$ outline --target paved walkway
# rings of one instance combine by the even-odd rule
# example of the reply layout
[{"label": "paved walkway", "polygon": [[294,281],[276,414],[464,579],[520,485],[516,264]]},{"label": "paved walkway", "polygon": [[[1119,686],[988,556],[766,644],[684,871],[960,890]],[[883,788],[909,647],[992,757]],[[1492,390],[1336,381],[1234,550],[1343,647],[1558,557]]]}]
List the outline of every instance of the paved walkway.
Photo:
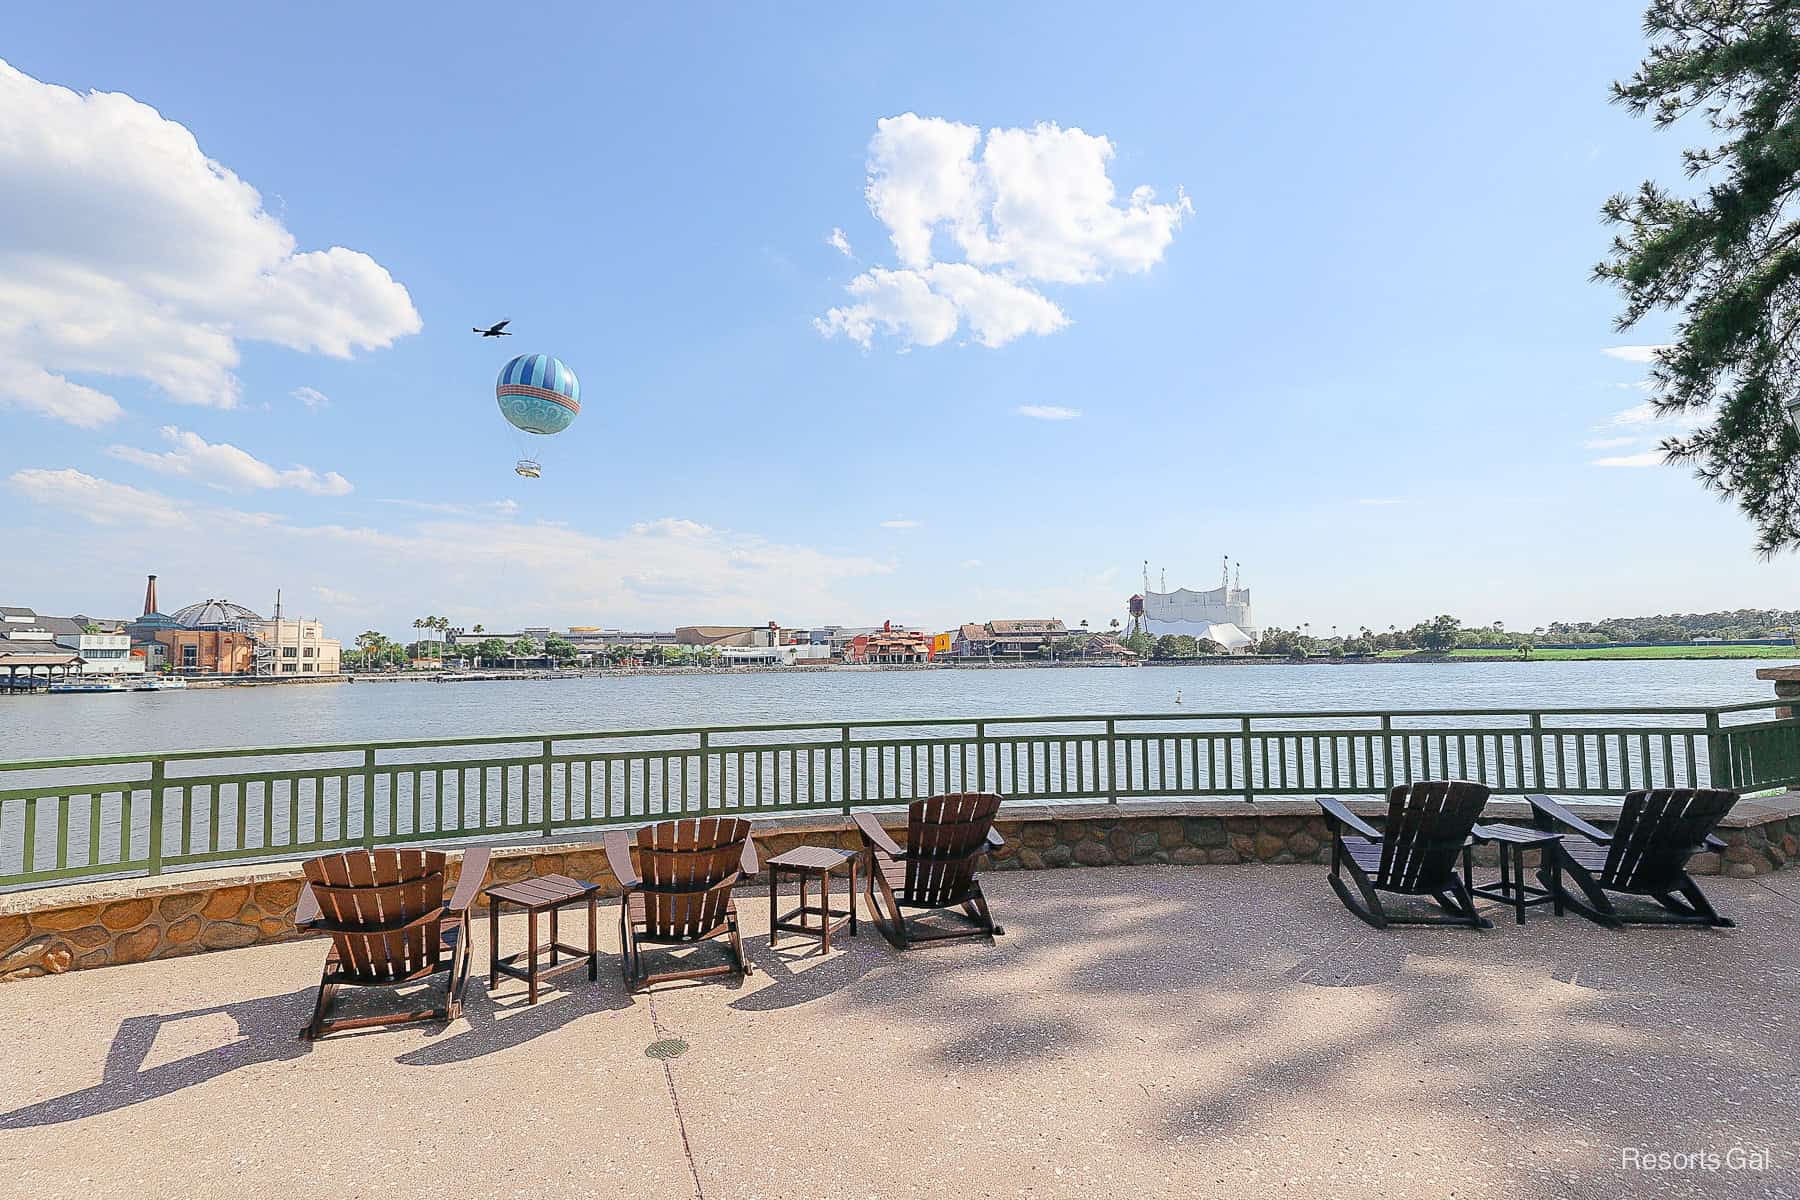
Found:
[{"label": "paved walkway", "polygon": [[[0,1194],[24,1197],[524,1197],[769,1198],[1246,1196],[1567,1197],[1800,1196],[1800,873],[1705,883],[1738,930],[1608,930],[1535,912],[1523,929],[1372,931],[1351,919],[1311,867],[1145,867],[990,874],[986,882],[1006,938],[896,954],[870,929],[829,958],[800,958],[800,941],[769,950],[760,896],[743,904],[758,974],[741,987],[712,981],[630,999],[608,960],[599,985],[571,973],[528,1009],[523,984],[471,982],[466,1022],[299,1042],[321,956],[317,942],[249,949],[0,985]],[[1627,1151],[1718,1154],[1720,1167],[1651,1172],[1621,1168]],[[1733,1147],[1773,1153],[1768,1170],[1728,1168]],[[665,1037],[692,1047],[666,1065],[644,1051]]]}]

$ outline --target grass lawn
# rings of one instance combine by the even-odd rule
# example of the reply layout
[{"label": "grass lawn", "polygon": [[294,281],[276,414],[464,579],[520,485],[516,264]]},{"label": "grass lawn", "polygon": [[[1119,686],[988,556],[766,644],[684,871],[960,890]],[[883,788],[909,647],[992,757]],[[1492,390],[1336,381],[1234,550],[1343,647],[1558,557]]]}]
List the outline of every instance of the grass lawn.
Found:
[{"label": "grass lawn", "polygon": [[[1688,645],[1684,646],[1663,646],[1556,649],[1533,650],[1531,660],[1676,659],[1785,659],[1800,662],[1800,646],[1721,646]],[[1454,658],[1499,659],[1518,659],[1518,652],[1501,649],[1471,649],[1453,650],[1450,656]],[[1386,651],[1378,656],[1385,658],[1407,657],[1415,651]]]}]

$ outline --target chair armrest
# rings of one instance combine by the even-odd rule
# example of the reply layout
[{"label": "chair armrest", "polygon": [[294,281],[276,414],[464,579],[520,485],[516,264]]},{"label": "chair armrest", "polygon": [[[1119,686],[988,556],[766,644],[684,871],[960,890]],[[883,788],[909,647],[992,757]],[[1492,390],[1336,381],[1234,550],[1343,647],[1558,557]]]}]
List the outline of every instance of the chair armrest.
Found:
[{"label": "chair armrest", "polygon": [[1575,814],[1549,795],[1532,794],[1526,796],[1527,801],[1537,813],[1572,828],[1581,835],[1599,843],[1610,843],[1611,836]]},{"label": "chair armrest", "polygon": [[485,882],[491,853],[489,848],[479,847],[465,851],[462,857],[457,885],[447,906],[448,911],[459,914],[467,912],[472,906]]},{"label": "chair armrest", "polygon": [[987,836],[987,844],[990,849],[999,849],[1005,846],[1006,842],[1002,834],[996,829],[990,827]]},{"label": "chair armrest", "polygon": [[1705,838],[1703,843],[1706,849],[1717,851],[1723,851],[1728,848],[1728,844],[1722,839],[1713,834],[1709,833]]},{"label": "chair armrest", "polygon": [[753,836],[746,838],[743,851],[740,860],[740,868],[743,875],[750,876],[756,875],[760,869],[759,859]]},{"label": "chair armrest", "polygon": [[304,928],[319,920],[323,914],[310,883],[304,884],[298,899],[294,919],[297,928]]},{"label": "chair armrest", "polygon": [[866,847],[880,851],[893,858],[904,858],[904,852],[891,836],[872,814],[865,812],[854,812],[852,816]]},{"label": "chair armrest", "polygon": [[1337,798],[1329,796],[1314,797],[1330,822],[1343,824],[1362,836],[1372,841],[1382,841],[1383,834],[1354,813]]},{"label": "chair armrest", "polygon": [[628,889],[638,886],[642,881],[632,861],[630,852],[631,842],[629,835],[624,830],[614,830],[605,833],[602,838],[603,846],[609,867],[621,886]]}]

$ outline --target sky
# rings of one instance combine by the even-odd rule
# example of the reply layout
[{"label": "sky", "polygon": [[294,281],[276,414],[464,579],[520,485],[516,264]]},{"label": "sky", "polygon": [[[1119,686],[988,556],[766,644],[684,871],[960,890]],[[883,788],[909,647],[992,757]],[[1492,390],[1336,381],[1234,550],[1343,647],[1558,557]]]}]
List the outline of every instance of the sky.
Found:
[{"label": "sky", "polygon": [[[321,618],[343,638],[438,613],[463,626],[956,623],[1011,617],[1121,618],[1146,562],[1172,586],[1215,587],[1222,555],[1237,560],[1263,626],[1403,626],[1442,613],[1524,629],[1556,620],[1795,604],[1796,560],[1759,561],[1745,520],[1651,450],[1670,427],[1645,409],[1645,359],[1669,323],[1616,332],[1617,295],[1588,277],[1607,247],[1602,201],[1648,177],[1677,183],[1681,140],[1608,103],[1607,87],[1642,57],[1638,3],[1338,6],[791,6],[385,5],[96,4],[67,0],[9,12],[0,73],[0,604],[132,616],[154,571],[164,610],[211,596]],[[497,412],[492,381],[513,353],[555,354],[581,377],[581,415],[555,439],[516,434]],[[481,340],[470,330],[505,318],[516,337]],[[540,480],[512,472],[526,450],[542,460]]]}]

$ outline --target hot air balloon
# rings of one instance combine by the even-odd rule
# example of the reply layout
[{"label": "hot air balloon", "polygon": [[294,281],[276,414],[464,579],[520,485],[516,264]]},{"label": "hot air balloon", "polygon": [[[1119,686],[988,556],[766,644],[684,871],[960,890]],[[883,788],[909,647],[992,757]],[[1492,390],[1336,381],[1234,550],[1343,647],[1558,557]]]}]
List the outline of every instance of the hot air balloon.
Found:
[{"label": "hot air balloon", "polygon": [[544,354],[528,354],[515,357],[503,367],[496,382],[496,399],[502,413],[510,424],[520,431],[521,454],[515,467],[516,474],[528,478],[540,478],[541,468],[524,435],[550,436],[565,431],[579,413],[579,383],[573,371],[558,359]]}]

